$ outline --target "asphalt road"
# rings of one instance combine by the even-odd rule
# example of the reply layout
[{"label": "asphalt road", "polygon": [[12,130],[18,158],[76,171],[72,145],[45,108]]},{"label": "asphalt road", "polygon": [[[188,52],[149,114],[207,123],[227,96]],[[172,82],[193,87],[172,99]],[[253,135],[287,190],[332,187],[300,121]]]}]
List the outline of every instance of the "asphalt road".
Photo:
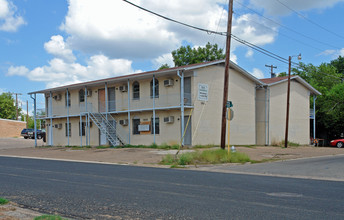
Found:
[{"label": "asphalt road", "polygon": [[282,161],[275,162],[271,163],[251,164],[236,166],[215,166],[206,169],[222,172],[234,172],[246,174],[258,174],[263,175],[282,176],[287,177],[306,178],[322,180],[329,180],[344,181],[344,155],[338,155],[334,156],[325,156],[313,158],[298,159]]},{"label": "asphalt road", "polygon": [[344,182],[274,177],[182,170],[151,168],[97,164],[0,157],[0,197],[4,197],[21,205],[47,213],[56,213],[63,216],[78,219],[211,219],[344,219]]}]

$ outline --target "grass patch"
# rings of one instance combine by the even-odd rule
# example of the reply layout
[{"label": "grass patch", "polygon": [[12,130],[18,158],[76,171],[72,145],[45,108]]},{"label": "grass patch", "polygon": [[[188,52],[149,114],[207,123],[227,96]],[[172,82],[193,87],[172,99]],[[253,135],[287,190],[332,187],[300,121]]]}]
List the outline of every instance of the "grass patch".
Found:
[{"label": "grass patch", "polygon": [[63,147],[68,148],[73,150],[77,150],[91,148],[91,146],[87,145],[89,146],[79,146],[75,145],[69,146],[71,145],[67,145]]},{"label": "grass patch", "polygon": [[103,149],[114,148],[112,146],[108,145],[99,145],[101,146],[97,146],[96,149]]},{"label": "grass patch", "polygon": [[7,199],[0,197],[0,205],[4,205],[8,203],[9,201]]},{"label": "grass patch", "polygon": [[196,145],[191,148],[193,149],[205,149],[210,148],[219,147],[219,145]]},{"label": "grass patch", "polygon": [[68,220],[59,216],[53,215],[44,215],[36,217],[35,216],[34,220]]},{"label": "grass patch", "polygon": [[[272,141],[271,146],[284,147],[285,143],[285,140],[282,140],[282,142],[273,142]],[[288,142],[287,146],[296,147],[300,146],[300,144],[298,143],[293,142],[289,141]]]},{"label": "grass patch", "polygon": [[209,164],[232,163],[244,163],[252,161],[249,158],[246,154],[238,152],[232,152],[228,154],[228,151],[220,149],[215,149],[217,150],[208,150],[191,152],[185,153],[178,155],[166,155],[159,164],[167,165],[171,165],[171,167],[180,166],[190,165],[203,164]]},{"label": "grass patch", "polygon": [[177,145],[171,145],[163,144],[161,145],[153,144],[151,145],[127,145],[117,147],[119,148],[144,148],[161,149],[179,149],[179,145],[175,144]]}]

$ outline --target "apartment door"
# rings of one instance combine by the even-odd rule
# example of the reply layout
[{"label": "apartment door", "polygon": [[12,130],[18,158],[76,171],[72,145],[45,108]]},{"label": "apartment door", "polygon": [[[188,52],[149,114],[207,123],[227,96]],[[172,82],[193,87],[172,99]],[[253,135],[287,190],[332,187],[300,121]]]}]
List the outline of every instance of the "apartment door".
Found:
[{"label": "apartment door", "polygon": [[99,89],[98,92],[98,111],[101,112],[106,112],[106,107],[105,109],[106,104],[105,103],[105,89]]},{"label": "apartment door", "polygon": [[109,112],[116,111],[116,107],[115,92],[115,87],[111,87],[113,88],[108,88],[108,99],[109,107],[108,105],[109,109],[108,110]]},{"label": "apartment door", "polygon": [[[99,139],[100,145],[107,145],[107,141],[106,132],[101,130],[100,128],[99,130],[99,136],[100,134]],[[102,120],[101,126],[102,128],[106,128],[105,122],[103,121]]]},{"label": "apartment door", "polygon": [[[189,118],[189,116],[184,116],[184,129],[186,129],[185,135],[184,138],[184,145],[192,145],[192,138],[191,121],[191,117],[193,116],[190,116],[190,119]],[[189,120],[189,124],[188,121],[188,119]]]}]

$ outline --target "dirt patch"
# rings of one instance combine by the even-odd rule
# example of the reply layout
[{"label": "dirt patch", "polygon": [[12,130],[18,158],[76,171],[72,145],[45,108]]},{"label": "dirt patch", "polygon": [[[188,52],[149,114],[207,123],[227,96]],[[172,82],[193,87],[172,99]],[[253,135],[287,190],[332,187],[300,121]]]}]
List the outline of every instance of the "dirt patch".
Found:
[{"label": "dirt patch", "polygon": [[38,216],[41,216],[42,214],[32,210],[26,209],[20,207],[15,203],[10,202],[9,204],[3,205],[0,206],[0,219],[3,220],[31,220]]}]

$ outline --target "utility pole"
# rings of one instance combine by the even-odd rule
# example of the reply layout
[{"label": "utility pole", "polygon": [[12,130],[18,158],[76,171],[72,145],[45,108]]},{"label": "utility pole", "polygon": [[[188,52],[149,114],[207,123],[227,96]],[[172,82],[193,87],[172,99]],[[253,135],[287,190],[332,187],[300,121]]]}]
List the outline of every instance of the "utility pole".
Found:
[{"label": "utility pole", "polygon": [[228,97],[228,87],[229,75],[230,55],[231,35],[232,24],[233,4],[233,0],[229,0],[228,11],[227,35],[226,42],[226,55],[225,64],[224,83],[224,87],[222,113],[221,134],[221,138],[220,145],[222,149],[225,149],[226,133],[226,115],[227,107],[226,105]]},{"label": "utility pole", "polygon": [[273,69],[276,68],[277,68],[277,66],[269,65],[264,65],[267,67],[271,68],[271,78],[277,77],[276,76],[276,75],[277,74],[273,73]]},{"label": "utility pole", "polygon": [[16,96],[16,104],[15,102],[16,106],[16,120],[18,120],[18,95],[23,95],[20,93],[9,93],[11,94],[15,94]]},{"label": "utility pole", "polygon": [[[289,105],[290,99],[290,89],[291,71],[291,63],[292,57],[296,57],[294,56],[289,56],[288,76],[287,96],[287,101],[286,118],[286,122],[285,139],[285,148],[287,148],[288,144],[288,140],[289,122],[289,113],[290,103]],[[301,60],[301,53],[297,56],[298,60]]]}]

